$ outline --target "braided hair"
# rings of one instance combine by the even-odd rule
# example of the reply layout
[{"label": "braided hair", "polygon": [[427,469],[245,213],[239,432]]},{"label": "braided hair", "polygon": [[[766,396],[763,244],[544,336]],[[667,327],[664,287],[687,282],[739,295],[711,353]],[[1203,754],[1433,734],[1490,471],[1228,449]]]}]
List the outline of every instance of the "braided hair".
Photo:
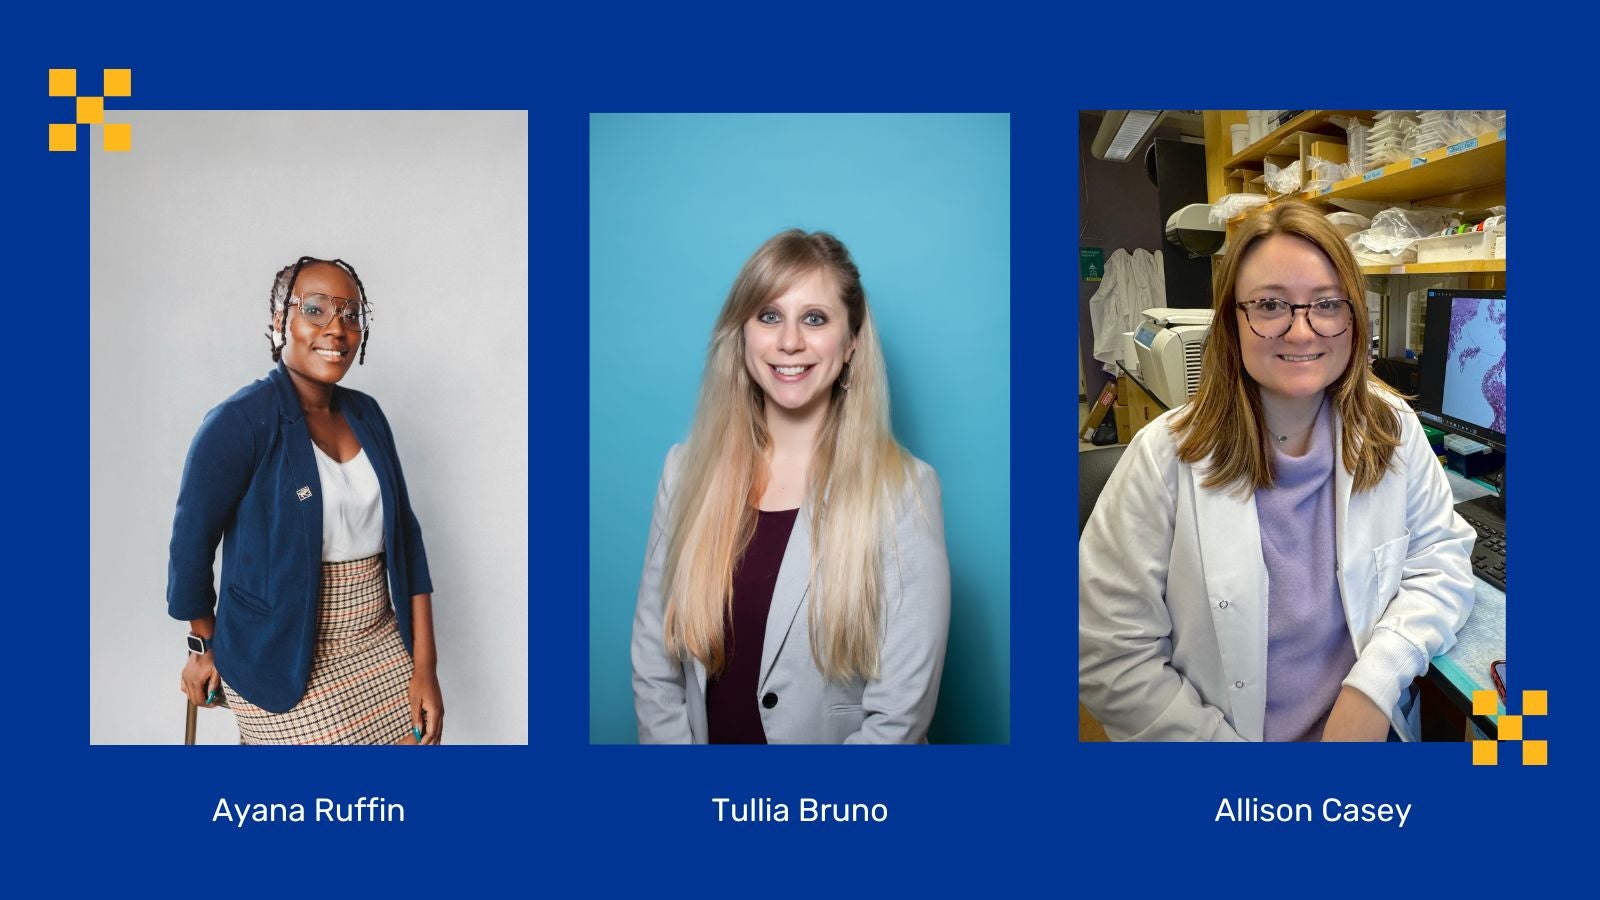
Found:
[{"label": "braided hair", "polygon": [[[285,316],[282,326],[286,331],[288,302],[300,271],[307,265],[324,264],[334,265],[350,276],[358,288],[358,300],[364,307],[368,307],[364,287],[358,274],[350,264],[340,259],[323,259],[303,255],[294,263],[283,268],[276,274],[269,298],[269,315],[274,317],[281,313]],[[275,363],[280,360],[282,350],[269,323],[268,338],[272,358]],[[358,364],[364,365],[364,358],[370,336],[370,324],[361,337]]]}]

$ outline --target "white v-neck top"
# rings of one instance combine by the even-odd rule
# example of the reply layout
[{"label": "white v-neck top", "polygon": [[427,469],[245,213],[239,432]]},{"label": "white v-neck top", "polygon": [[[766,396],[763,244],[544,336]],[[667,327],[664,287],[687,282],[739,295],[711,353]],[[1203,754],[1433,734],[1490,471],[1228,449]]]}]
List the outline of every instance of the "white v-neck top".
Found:
[{"label": "white v-neck top", "polygon": [[313,442],[323,499],[322,562],[340,562],[368,558],[384,551],[383,512],[378,478],[363,448],[355,457],[343,463],[335,461]]}]

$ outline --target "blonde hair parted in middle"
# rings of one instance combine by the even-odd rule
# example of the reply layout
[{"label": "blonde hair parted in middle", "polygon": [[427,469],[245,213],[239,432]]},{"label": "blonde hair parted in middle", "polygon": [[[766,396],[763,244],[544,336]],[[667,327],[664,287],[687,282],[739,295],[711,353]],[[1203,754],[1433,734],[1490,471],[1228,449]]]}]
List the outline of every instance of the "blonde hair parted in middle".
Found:
[{"label": "blonde hair parted in middle", "polygon": [[754,533],[759,501],[767,482],[770,441],[764,418],[765,394],[745,368],[744,325],[761,307],[814,273],[823,272],[839,293],[856,346],[846,374],[833,384],[828,410],[815,447],[806,494],[814,549],[810,567],[809,630],[814,663],[829,680],[876,679],[883,628],[881,553],[897,499],[908,476],[909,457],[892,436],[884,360],[857,269],[844,245],[829,233],[792,230],[780,233],[764,243],[744,265],[734,283],[713,329],[696,413],[670,515],[671,527],[664,576],[666,589],[665,640],[670,653],[694,655],[714,675],[725,667],[724,624],[731,612],[733,571]]},{"label": "blonde hair parted in middle", "polygon": [[1352,353],[1346,369],[1326,390],[1328,401],[1339,414],[1343,466],[1353,477],[1353,490],[1360,491],[1376,486],[1390,465],[1392,453],[1400,445],[1400,419],[1386,398],[1399,395],[1380,380],[1368,376],[1367,350],[1371,339],[1364,280],[1354,254],[1337,230],[1317,208],[1300,201],[1285,201],[1257,213],[1238,225],[1216,283],[1213,321],[1204,352],[1200,385],[1194,397],[1171,419],[1171,431],[1179,437],[1177,456],[1191,465],[1210,458],[1203,485],[1209,488],[1229,486],[1245,494],[1272,484],[1275,476],[1258,386],[1243,366],[1236,284],[1241,263],[1258,244],[1271,235],[1288,235],[1311,243],[1331,261],[1354,314],[1350,330]]}]

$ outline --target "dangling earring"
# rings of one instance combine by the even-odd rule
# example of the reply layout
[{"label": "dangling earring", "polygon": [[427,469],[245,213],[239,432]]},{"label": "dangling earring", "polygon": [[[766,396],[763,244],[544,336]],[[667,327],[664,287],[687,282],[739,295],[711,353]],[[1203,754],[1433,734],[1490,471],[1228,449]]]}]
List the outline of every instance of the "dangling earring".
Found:
[{"label": "dangling earring", "polygon": [[286,342],[283,330],[274,330],[271,334],[273,349],[280,350],[284,347]]},{"label": "dangling earring", "polygon": [[848,391],[851,386],[851,374],[850,363],[844,363],[842,373],[835,383],[843,390]]}]

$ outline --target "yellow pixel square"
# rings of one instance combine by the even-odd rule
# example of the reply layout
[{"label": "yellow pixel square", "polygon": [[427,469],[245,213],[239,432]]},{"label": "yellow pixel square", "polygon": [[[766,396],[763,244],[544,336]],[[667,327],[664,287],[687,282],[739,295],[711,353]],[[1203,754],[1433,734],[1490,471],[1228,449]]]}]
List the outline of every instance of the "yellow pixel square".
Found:
[{"label": "yellow pixel square", "polygon": [[1522,696],[1522,715],[1548,715],[1548,692],[1544,690],[1524,690]]},{"label": "yellow pixel square", "polygon": [[1499,717],[1497,724],[1498,738],[1502,741],[1522,741],[1523,724],[1521,715],[1505,715]]},{"label": "yellow pixel square", "polygon": [[1492,766],[1497,765],[1497,753],[1498,743],[1494,741],[1473,740],[1473,766]]},{"label": "yellow pixel square", "polygon": [[103,96],[110,97],[131,97],[131,69],[123,68],[105,68],[103,72]]},{"label": "yellow pixel square", "polygon": [[123,152],[131,151],[131,123],[108,123],[103,126],[103,147],[104,151]]},{"label": "yellow pixel square", "polygon": [[70,97],[76,95],[76,69],[57,69],[51,68],[49,72],[49,96],[56,97]]},{"label": "yellow pixel square", "polygon": [[1523,741],[1522,748],[1522,765],[1527,766],[1544,766],[1548,764],[1548,748],[1547,741],[1540,740]]},{"label": "yellow pixel square", "polygon": [[1498,711],[1498,701],[1497,692],[1492,690],[1477,690],[1472,693],[1472,715],[1495,715]]},{"label": "yellow pixel square", "polygon": [[103,98],[96,96],[81,96],[77,98],[77,124],[101,124],[104,119],[104,113]]},{"label": "yellow pixel square", "polygon": [[53,152],[70,152],[76,150],[77,126],[72,124],[49,124],[49,150]]}]

